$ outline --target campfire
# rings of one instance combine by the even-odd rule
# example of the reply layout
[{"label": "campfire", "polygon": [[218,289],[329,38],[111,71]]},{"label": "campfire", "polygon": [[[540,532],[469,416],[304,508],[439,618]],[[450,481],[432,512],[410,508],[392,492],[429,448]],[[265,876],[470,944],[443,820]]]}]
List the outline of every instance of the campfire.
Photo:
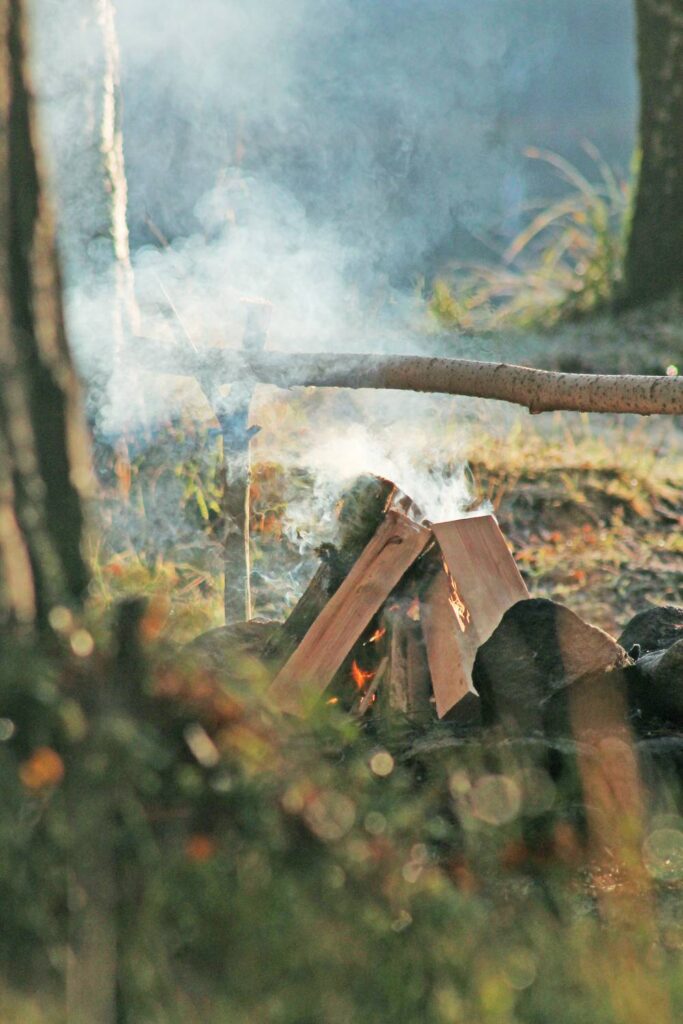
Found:
[{"label": "campfire", "polygon": [[282,713],[304,718],[319,704],[338,706],[355,716],[398,716],[424,726],[442,719],[458,727],[502,726],[507,734],[571,734],[571,700],[593,699],[615,689],[637,732],[649,734],[665,724],[679,726],[683,718],[679,684],[683,673],[683,609],[671,607],[647,609],[634,617],[617,640],[557,602],[531,596],[494,515],[479,510],[445,522],[429,522],[415,503],[388,480],[362,476],[339,504],[339,544],[322,546],[319,567],[285,622],[239,622],[196,638],[190,647],[211,653],[214,664],[224,667],[242,652],[255,659],[269,677],[269,702]]},{"label": "campfire", "polygon": [[[473,694],[472,671],[477,649],[490,636],[506,609],[529,594],[494,517],[485,513],[437,524],[409,516],[391,499],[373,536],[334,593],[320,610],[274,680],[269,697],[282,711],[303,716],[335,681],[343,684],[349,675],[358,692],[355,713],[363,713],[378,700],[387,707],[415,717],[427,715],[433,702],[438,718],[446,716]],[[404,500],[404,507],[416,508]]]}]

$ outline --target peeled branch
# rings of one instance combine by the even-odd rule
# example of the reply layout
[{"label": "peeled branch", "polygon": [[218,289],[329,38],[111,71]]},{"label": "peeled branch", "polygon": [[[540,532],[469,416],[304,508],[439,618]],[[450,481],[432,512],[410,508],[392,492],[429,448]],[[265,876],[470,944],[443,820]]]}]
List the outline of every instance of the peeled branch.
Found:
[{"label": "peeled branch", "polygon": [[562,410],[582,412],[683,415],[683,376],[610,375],[556,372],[509,364],[419,356],[388,356],[369,354],[312,354],[273,352],[244,353],[236,350],[213,348],[197,352],[174,343],[168,344],[140,338],[132,354],[139,366],[152,370],[200,377],[208,372],[225,384],[245,380],[287,388],[308,386],[359,389],[380,389],[458,395],[499,400],[526,407],[532,414]]}]

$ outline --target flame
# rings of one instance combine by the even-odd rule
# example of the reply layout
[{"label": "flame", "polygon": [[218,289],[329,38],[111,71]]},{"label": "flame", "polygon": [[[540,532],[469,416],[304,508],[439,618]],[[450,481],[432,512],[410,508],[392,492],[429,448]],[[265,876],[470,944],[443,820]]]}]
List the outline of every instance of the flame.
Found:
[{"label": "flame", "polygon": [[385,627],[383,627],[375,630],[366,642],[366,644],[376,643],[384,637],[387,631]]},{"label": "flame", "polygon": [[413,621],[416,622],[420,621],[420,605],[419,598],[416,596],[412,601],[406,612],[407,617]]},{"label": "flame", "polygon": [[455,581],[452,575],[447,570],[447,575],[449,587],[449,602],[455,614],[459,627],[464,634],[471,621],[470,611],[460,595]]},{"label": "flame", "polygon": [[361,689],[374,678],[376,672],[364,670],[359,666],[355,659],[352,664],[351,673],[353,679],[357,687]]},{"label": "flame", "polygon": [[339,698],[337,697],[333,697],[329,699],[325,702],[329,705],[335,705],[339,702]]}]

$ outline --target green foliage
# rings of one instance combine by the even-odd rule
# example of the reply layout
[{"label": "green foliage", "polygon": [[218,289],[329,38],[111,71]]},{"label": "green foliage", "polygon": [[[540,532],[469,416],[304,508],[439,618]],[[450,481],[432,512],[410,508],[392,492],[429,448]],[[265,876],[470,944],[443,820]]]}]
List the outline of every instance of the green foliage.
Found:
[{"label": "green foliage", "polygon": [[[109,924],[116,924],[119,1019],[134,1022],[223,1022],[455,1024],[459,1022],[636,1022],[668,991],[681,998],[680,962],[653,963],[635,929],[604,929],[592,909],[595,893],[581,880],[575,778],[555,782],[535,763],[533,751],[455,739],[444,729],[416,755],[323,705],[317,720],[303,727],[275,717],[257,700],[228,693],[202,670],[150,650],[144,639],[152,631],[148,613],[140,622],[140,659],[123,661],[107,629],[52,615],[58,632],[49,649],[5,648],[0,694],[0,898],[4,910],[0,947],[5,1004],[22,1020],[63,1023],[67,963],[79,962],[89,905],[113,887]],[[662,888],[674,895],[683,871],[677,861]],[[639,904],[644,924],[650,922],[648,895]],[[668,804],[668,828],[683,829]],[[675,952],[678,931],[661,931]]]},{"label": "green foliage", "polygon": [[549,327],[600,309],[612,299],[621,277],[624,248],[624,223],[629,207],[629,187],[619,180],[595,148],[585,143],[585,148],[594,161],[600,179],[594,184],[571,164],[556,153],[534,149],[527,149],[527,157],[548,163],[572,190],[567,196],[547,204],[538,204],[528,223],[503,252],[500,266],[468,265],[456,267],[451,285],[444,278],[436,281],[429,302],[429,311],[445,328]]}]

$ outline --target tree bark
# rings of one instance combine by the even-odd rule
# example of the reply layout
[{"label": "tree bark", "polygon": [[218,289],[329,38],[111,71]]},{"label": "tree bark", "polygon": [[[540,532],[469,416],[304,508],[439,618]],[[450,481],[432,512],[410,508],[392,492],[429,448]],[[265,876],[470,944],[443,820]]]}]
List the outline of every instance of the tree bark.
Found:
[{"label": "tree bark", "polygon": [[636,0],[638,61],[641,96],[640,122],[639,126],[641,161],[625,261],[622,305],[633,305],[654,299],[683,286],[683,0]]},{"label": "tree bark", "polygon": [[380,356],[372,354],[309,354],[270,352],[246,354],[234,350],[214,349],[193,352],[182,347],[140,338],[138,346],[132,353],[138,364],[146,369],[200,377],[209,372],[225,383],[236,380],[248,380],[287,388],[307,386],[360,389],[383,389],[469,396],[505,401],[525,407],[532,413],[562,410],[600,413],[683,414],[683,377],[562,373],[508,364],[414,356]]},{"label": "tree bark", "polygon": [[0,623],[18,620],[44,622],[51,605],[80,599],[89,578],[81,552],[82,513],[79,493],[88,478],[88,449],[80,412],[79,391],[67,344],[62,313],[60,281],[52,225],[39,175],[32,101],[26,74],[23,0],[0,0]]}]

